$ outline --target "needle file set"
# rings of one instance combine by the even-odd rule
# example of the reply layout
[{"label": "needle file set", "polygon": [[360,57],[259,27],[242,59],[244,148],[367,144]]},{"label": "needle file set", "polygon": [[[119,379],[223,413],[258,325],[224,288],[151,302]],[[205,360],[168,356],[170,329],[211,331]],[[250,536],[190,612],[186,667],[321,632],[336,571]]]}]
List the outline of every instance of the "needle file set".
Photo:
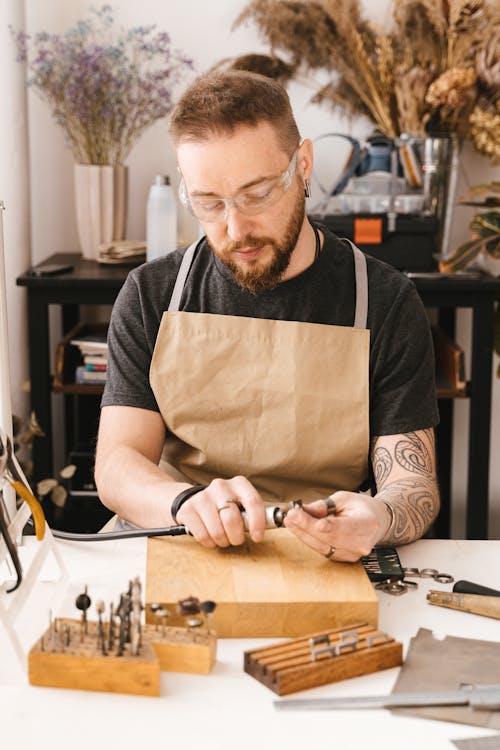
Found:
[{"label": "needle file set", "polygon": [[367,624],[358,624],[326,631],[277,643],[267,647],[246,651],[244,655],[244,671],[279,695],[285,695],[306,689],[371,673],[401,665],[403,661],[402,644],[383,632]]}]

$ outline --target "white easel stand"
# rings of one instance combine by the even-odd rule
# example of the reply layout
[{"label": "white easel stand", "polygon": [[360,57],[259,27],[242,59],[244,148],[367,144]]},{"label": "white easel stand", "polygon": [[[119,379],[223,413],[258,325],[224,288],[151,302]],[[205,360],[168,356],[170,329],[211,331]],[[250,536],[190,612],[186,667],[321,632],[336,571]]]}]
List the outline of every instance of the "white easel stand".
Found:
[{"label": "white easel stand", "polygon": [[[23,578],[19,588],[8,594],[7,589],[12,587],[13,581],[3,581],[0,585],[0,626],[3,626],[4,634],[0,633],[0,645],[3,640],[2,635],[7,634],[7,644],[17,657],[17,671],[27,676],[28,653],[37,636],[26,644],[28,628],[23,625],[20,616],[27,601],[31,600],[32,610],[29,616],[40,626],[37,630],[38,634],[49,625],[47,617],[49,609],[56,610],[67,588],[69,580],[67,570],[50,530],[46,523],[44,539],[36,543],[36,551],[27,564],[23,559],[22,547],[18,550],[23,568]],[[29,507],[23,502],[9,526],[11,539],[21,538],[22,531],[30,515]],[[48,559],[51,552],[59,570],[59,574],[51,580],[40,580],[40,574],[44,564]],[[4,563],[11,558],[5,543],[0,537],[0,567],[6,568]],[[9,661],[6,654],[2,654],[3,666]],[[39,623],[41,615],[43,620]],[[0,672],[4,673],[3,667]]]}]

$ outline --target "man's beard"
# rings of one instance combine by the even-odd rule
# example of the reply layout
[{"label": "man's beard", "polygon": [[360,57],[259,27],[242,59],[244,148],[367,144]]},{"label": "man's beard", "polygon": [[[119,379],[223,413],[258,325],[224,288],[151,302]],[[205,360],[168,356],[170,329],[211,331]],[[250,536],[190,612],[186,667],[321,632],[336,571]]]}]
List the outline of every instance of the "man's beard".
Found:
[{"label": "man's beard", "polygon": [[[297,199],[288,223],[280,240],[276,240],[270,237],[255,237],[249,234],[241,241],[231,243],[218,251],[210,242],[213,251],[219,259],[232,273],[236,282],[243,288],[254,294],[275,288],[280,282],[284,273],[288,267],[302,227],[305,215],[305,198],[302,190],[299,190]],[[233,251],[245,248],[260,247],[265,245],[271,247],[273,252],[272,260],[263,267],[259,267],[259,259],[245,262],[241,266],[233,261],[231,256]]]}]

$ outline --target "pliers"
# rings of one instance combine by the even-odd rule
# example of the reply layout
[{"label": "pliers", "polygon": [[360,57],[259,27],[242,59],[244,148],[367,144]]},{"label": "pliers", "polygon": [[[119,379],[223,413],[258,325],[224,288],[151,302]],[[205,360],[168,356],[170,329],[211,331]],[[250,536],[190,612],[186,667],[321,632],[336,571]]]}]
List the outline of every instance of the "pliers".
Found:
[{"label": "pliers", "polygon": [[[34,520],[36,539],[42,540],[45,533],[45,518],[41,504],[33,494],[25,481],[23,474],[13,450],[11,439],[0,426],[0,490],[5,481],[9,483],[20,497],[26,502],[30,509]],[[8,527],[9,523],[1,499],[0,501],[0,534],[4,539],[16,571],[18,578],[16,585],[8,591],[13,591],[20,585],[22,578],[22,570],[15,543],[11,538]]]}]

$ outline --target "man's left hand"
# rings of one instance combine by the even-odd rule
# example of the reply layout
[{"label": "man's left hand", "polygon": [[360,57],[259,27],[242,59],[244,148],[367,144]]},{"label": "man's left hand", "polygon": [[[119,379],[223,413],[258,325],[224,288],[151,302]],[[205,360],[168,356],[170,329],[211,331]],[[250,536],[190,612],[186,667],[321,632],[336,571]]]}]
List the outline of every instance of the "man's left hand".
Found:
[{"label": "man's left hand", "polygon": [[306,504],[301,508],[294,508],[287,513],[284,524],[294,535],[312,549],[332,560],[355,562],[361,557],[368,554],[376,543],[382,539],[391,521],[390,515],[385,503],[372,497],[352,492],[338,491],[331,496],[336,512],[329,514],[329,503],[322,499]]}]

